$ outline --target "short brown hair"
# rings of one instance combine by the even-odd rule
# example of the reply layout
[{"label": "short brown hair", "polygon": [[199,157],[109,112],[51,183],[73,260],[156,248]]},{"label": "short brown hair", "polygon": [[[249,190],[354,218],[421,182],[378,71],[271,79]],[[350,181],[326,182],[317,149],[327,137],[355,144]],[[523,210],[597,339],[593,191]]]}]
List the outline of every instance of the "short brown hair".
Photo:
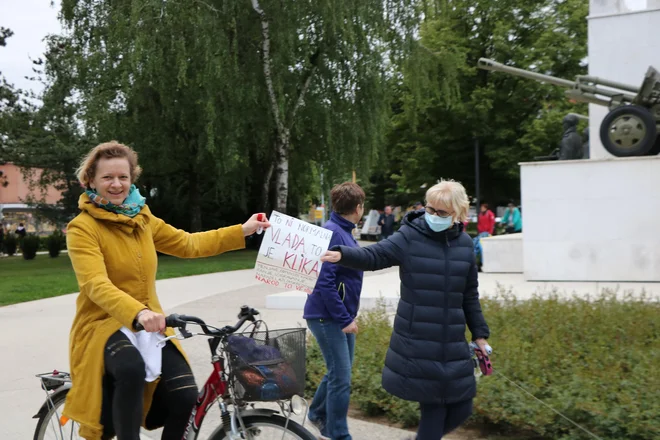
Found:
[{"label": "short brown hair", "polygon": [[340,215],[344,215],[353,213],[358,205],[363,205],[366,197],[364,190],[357,184],[350,182],[346,182],[334,186],[331,191],[331,201],[333,210]]},{"label": "short brown hair", "polygon": [[80,183],[84,188],[88,188],[90,183],[95,177],[97,165],[100,159],[123,158],[127,159],[130,167],[131,183],[135,183],[141,174],[142,170],[138,163],[138,155],[132,148],[115,141],[112,141],[100,144],[92,149],[82,160],[79,167],[76,172],[77,177]]}]

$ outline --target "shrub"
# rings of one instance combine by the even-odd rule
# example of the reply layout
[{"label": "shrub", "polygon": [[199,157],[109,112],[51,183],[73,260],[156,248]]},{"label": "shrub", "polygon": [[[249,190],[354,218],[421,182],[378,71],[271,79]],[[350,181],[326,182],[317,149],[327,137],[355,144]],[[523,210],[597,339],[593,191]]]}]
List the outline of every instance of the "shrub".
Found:
[{"label": "shrub", "polygon": [[33,234],[28,234],[23,238],[22,243],[22,252],[24,260],[30,260],[34,259],[39,248],[39,237]]},{"label": "shrub", "polygon": [[47,237],[47,247],[50,257],[53,258],[57,257],[62,249],[62,242],[66,242],[64,236],[61,231],[55,229],[54,233]]},{"label": "shrub", "polygon": [[[491,341],[495,351],[493,359],[495,369],[523,386],[535,396],[603,439],[617,439],[640,440],[660,437],[660,381],[656,380],[660,354],[657,347],[660,342],[660,304],[642,295],[635,297],[630,294],[616,296],[615,292],[606,292],[596,298],[559,299],[556,295],[520,302],[509,296],[484,303],[485,313],[493,334]],[[482,421],[531,431],[552,439],[573,440],[593,438],[516,389],[496,374],[479,382],[479,395],[475,402],[475,415]]]},{"label": "shrub", "polygon": [[4,252],[11,256],[15,254],[17,250],[18,246],[18,241],[15,235],[11,233],[7,234],[6,235],[4,241]]},{"label": "shrub", "polygon": [[40,240],[39,251],[50,251],[50,246],[51,236],[54,234],[61,236],[60,245],[60,251],[66,249],[66,240],[65,236],[61,231],[56,229],[51,235],[45,236],[40,236],[39,238]]},{"label": "shrub", "polygon": [[[492,333],[494,376],[480,378],[472,421],[509,431],[528,433],[541,438],[567,440],[586,440],[592,437],[511,385],[504,376],[516,382],[541,400],[603,439],[643,440],[660,437],[660,383],[657,379],[657,367],[660,363],[660,303],[642,295],[634,297],[630,294],[616,296],[614,292],[606,292],[596,298],[575,298],[565,300],[552,295],[519,302],[513,296],[504,294],[495,299],[481,301]],[[382,367],[391,332],[388,315],[381,308],[361,314],[359,320],[360,332],[357,339],[354,367],[352,402],[368,415],[384,415],[392,421],[411,426],[418,422],[418,408],[415,403],[402,401],[387,394],[380,385]],[[311,341],[309,362],[310,380],[317,384],[320,377],[311,376],[325,371],[322,356],[315,354],[315,343]]]}]

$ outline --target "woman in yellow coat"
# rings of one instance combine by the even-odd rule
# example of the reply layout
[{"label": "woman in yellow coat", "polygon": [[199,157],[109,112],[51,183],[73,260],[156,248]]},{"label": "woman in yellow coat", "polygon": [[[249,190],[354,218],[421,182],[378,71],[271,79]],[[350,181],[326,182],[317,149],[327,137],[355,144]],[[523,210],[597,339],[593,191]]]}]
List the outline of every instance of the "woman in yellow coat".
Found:
[{"label": "woman in yellow coat", "polygon": [[[73,386],[68,394],[64,410],[65,416],[81,424],[80,435],[89,440],[107,439],[117,436],[118,440],[139,440],[140,425],[153,429],[164,426],[162,439],[181,439],[196,397],[197,390],[191,369],[177,340],[160,345],[161,333],[172,335],[174,331],[165,328],[164,316],[155,288],[158,252],[185,258],[206,257],[245,247],[245,237],[254,233],[259,227],[266,228],[270,226],[267,221],[258,221],[256,213],[245,224],[194,234],[178,230],[153,215],[134,184],[141,172],[135,151],[115,141],[96,146],[84,159],[78,171],[78,179],[86,190],[79,200],[80,214],[68,225],[67,246],[80,289],[70,337],[70,362]],[[137,321],[146,329],[134,334],[134,325]]]}]

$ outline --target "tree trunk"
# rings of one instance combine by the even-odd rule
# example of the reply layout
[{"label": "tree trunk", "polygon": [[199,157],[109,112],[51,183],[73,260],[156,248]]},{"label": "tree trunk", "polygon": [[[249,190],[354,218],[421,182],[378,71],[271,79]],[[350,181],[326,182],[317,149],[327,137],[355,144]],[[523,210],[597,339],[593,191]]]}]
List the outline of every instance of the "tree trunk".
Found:
[{"label": "tree trunk", "polygon": [[298,111],[304,103],[305,97],[318,66],[321,53],[319,48],[310,58],[311,68],[306,71],[295,103],[287,120],[287,115],[281,113],[275,91],[270,48],[270,38],[268,17],[260,5],[259,0],[251,0],[252,7],[259,16],[262,28],[262,46],[263,70],[273,117],[277,128],[276,155],[276,165],[277,181],[275,189],[276,203],[276,209],[283,213],[286,213],[288,194],[288,189],[290,134]]},{"label": "tree trunk", "polygon": [[271,160],[265,175],[261,197],[259,209],[263,212],[268,212],[270,204],[270,192],[272,180],[273,172],[275,168],[275,163]]},{"label": "tree trunk", "polygon": [[289,152],[289,140],[288,136],[278,140],[277,151],[277,172],[276,195],[276,209],[282,213],[287,213],[288,189],[289,165],[288,150]]},{"label": "tree trunk", "polygon": [[190,228],[190,232],[200,232],[202,229],[201,200],[198,178],[197,174],[194,171],[190,173],[189,199],[191,220]]}]

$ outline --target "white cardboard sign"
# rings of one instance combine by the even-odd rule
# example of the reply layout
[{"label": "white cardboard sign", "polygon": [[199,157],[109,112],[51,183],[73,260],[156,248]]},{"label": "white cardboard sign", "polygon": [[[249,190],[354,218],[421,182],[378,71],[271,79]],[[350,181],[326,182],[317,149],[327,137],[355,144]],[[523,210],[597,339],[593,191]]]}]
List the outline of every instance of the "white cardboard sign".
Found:
[{"label": "white cardboard sign", "polygon": [[273,210],[270,219],[271,227],[266,230],[255,265],[256,279],[270,285],[311,293],[315,285],[320,272],[322,263],[320,259],[327,250],[333,232],[323,228],[300,220]]}]

